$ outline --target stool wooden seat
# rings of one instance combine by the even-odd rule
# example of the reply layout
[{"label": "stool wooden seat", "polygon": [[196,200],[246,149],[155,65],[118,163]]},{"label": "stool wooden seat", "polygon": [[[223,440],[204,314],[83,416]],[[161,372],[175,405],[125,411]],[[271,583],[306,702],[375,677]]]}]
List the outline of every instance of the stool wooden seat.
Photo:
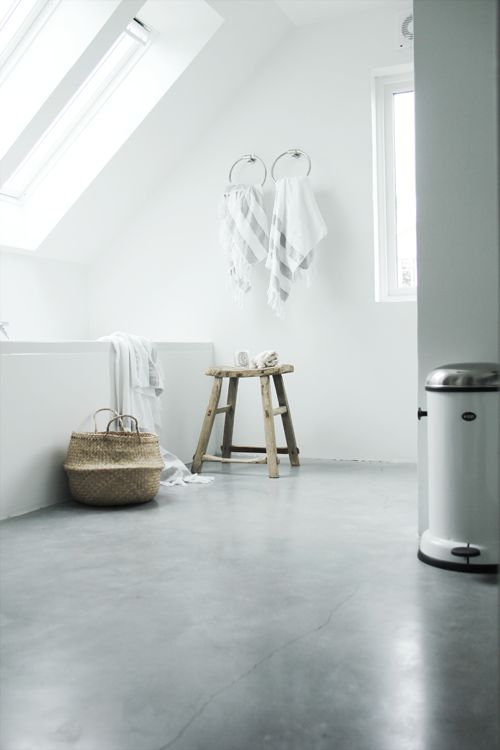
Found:
[{"label": "stool wooden seat", "polygon": [[[283,380],[283,374],[294,372],[294,365],[285,364],[277,366],[257,369],[250,368],[213,367],[206,370],[205,374],[214,378],[208,405],[203,422],[196,452],[193,458],[192,473],[200,473],[205,461],[217,461],[225,463],[267,463],[269,478],[279,478],[278,455],[288,453],[291,466],[299,466],[299,451],[297,447],[291,415]],[[232,442],[239,378],[260,377],[266,447],[244,446],[234,446]],[[206,454],[216,414],[225,414],[223,438],[221,449],[221,457]],[[283,448],[276,448],[274,417],[281,415],[287,447]],[[224,378],[229,378],[227,402],[226,406],[218,407]],[[265,453],[266,457],[246,459],[231,458],[232,452],[249,453]],[[274,383],[279,406],[273,409],[270,385],[271,376]]]}]

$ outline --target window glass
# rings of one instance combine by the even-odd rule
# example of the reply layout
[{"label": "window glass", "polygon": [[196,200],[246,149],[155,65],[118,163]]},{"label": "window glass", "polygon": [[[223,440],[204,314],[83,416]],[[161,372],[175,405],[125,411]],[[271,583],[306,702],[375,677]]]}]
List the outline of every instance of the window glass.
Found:
[{"label": "window glass", "polygon": [[0,191],[5,195],[15,198],[23,197],[41,173],[46,171],[50,166],[51,160],[55,158],[69,139],[75,138],[102,101],[119,82],[135,57],[143,51],[149,40],[149,33],[143,25],[134,19],[90,74],[18,167],[0,186]]},{"label": "window glass", "polygon": [[416,210],[415,167],[415,127],[414,120],[415,100],[412,67],[406,65],[374,71],[372,81],[374,221],[375,274],[375,297],[377,301],[415,300],[417,283]]},{"label": "window glass", "polygon": [[415,138],[414,115],[414,91],[397,93],[393,94],[394,122],[394,152],[395,186],[396,237],[397,288],[415,287],[417,283],[416,268],[416,206],[415,183]]},{"label": "window glass", "polygon": [[12,0],[8,2],[1,0],[0,12],[0,111],[2,115],[2,125],[0,129],[0,159],[4,156],[44,103],[78,59],[118,4],[118,0],[71,0]]}]

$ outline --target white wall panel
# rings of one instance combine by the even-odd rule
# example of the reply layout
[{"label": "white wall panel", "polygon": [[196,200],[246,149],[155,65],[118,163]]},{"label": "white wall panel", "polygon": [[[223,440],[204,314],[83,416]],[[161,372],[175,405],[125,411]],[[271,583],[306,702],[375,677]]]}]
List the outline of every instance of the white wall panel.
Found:
[{"label": "white wall panel", "polygon": [[[375,303],[372,187],[371,70],[410,61],[411,51],[397,47],[397,7],[376,9],[344,18],[335,23],[300,28],[292,32],[222,111],[179,169],[172,173],[145,209],[137,213],[90,270],[92,333],[95,337],[119,328],[156,339],[214,340],[216,361],[231,363],[233,350],[241,348],[254,352],[276,347],[283,361],[296,364],[296,373],[286,377],[301,454],[321,458],[416,460],[416,303]],[[285,321],[278,320],[266,303],[268,273],[262,264],[253,272],[253,288],[242,311],[234,305],[226,285],[226,262],[218,242],[218,205],[231,164],[244,153],[257,152],[269,165],[280,152],[298,145],[312,156],[311,180],[330,233],[318,248],[311,290],[299,285],[291,294]],[[234,440],[245,444],[263,441],[260,398],[256,382],[241,384]],[[126,305],[108,305],[110,277],[119,289],[130,290]],[[273,182],[269,179],[264,190],[267,206],[272,208]]]},{"label": "white wall panel", "polygon": [[[425,377],[433,369],[445,363],[499,360],[498,317],[499,293],[497,63],[498,58],[497,3],[493,0],[415,0],[415,47],[418,263],[418,356],[420,404],[425,408]],[[427,529],[427,425],[424,418],[419,426],[419,479],[420,531]]]}]

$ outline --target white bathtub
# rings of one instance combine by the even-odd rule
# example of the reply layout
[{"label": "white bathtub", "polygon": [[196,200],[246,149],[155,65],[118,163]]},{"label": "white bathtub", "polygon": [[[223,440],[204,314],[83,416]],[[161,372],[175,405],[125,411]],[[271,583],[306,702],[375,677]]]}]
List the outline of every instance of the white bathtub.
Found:
[{"label": "white bathtub", "polygon": [[[68,496],[67,482],[62,467],[71,431],[92,429],[91,415],[98,408],[111,405],[112,350],[109,342],[12,342],[0,342],[0,518],[14,516],[66,500]],[[180,343],[158,342],[157,346],[165,377],[165,390],[162,396],[162,419],[161,444],[186,462],[192,459],[207,399],[209,385],[203,371],[213,363],[213,345],[209,343]]]}]

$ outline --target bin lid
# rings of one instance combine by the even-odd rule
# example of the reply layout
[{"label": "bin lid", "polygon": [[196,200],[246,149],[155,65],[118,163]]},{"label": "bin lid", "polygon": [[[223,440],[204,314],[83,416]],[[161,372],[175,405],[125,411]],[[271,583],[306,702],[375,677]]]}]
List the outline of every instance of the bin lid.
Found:
[{"label": "bin lid", "polygon": [[443,365],[431,371],[427,377],[425,387],[427,391],[499,391],[499,365],[495,363],[483,362],[457,363]]}]

